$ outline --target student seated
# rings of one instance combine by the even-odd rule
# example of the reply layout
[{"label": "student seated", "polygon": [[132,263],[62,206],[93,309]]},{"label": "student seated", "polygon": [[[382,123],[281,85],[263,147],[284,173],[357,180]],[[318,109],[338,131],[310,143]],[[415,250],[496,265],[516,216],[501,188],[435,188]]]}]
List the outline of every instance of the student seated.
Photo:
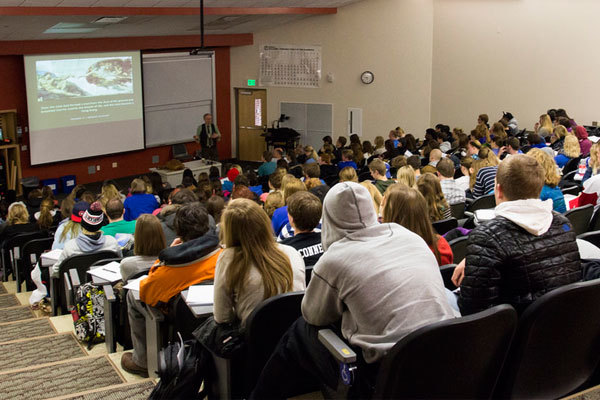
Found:
[{"label": "student seated", "polygon": [[125,210],[122,201],[118,198],[113,198],[106,203],[105,209],[105,213],[108,219],[109,223],[101,228],[102,231],[105,235],[114,236],[119,233],[128,234],[134,234],[136,225],[136,220],[128,221],[124,219]]},{"label": "student seated", "polygon": [[105,235],[100,230],[102,226],[104,219],[103,213],[100,202],[95,202],[90,205],[81,218],[81,231],[77,237],[68,241],[65,245],[57,261],[52,268],[52,277],[57,278],[59,273],[59,268],[63,261],[69,257],[76,255],[91,253],[102,251],[114,251],[119,257],[122,255],[120,246],[114,237]]},{"label": "student seated", "polygon": [[[572,135],[565,136],[564,145],[562,151],[557,155],[556,155],[554,159],[559,168],[563,168],[570,160],[574,159],[579,158],[581,154],[579,141],[576,136]],[[582,128],[585,130],[585,128],[581,127]]]},{"label": "student seated", "polygon": [[274,172],[277,167],[277,162],[273,158],[272,152],[267,150],[267,151],[263,152],[262,159],[263,163],[258,169],[258,177],[269,176]]},{"label": "student seated", "polygon": [[320,383],[336,389],[340,368],[328,351],[317,339],[318,328],[341,324],[341,333],[357,351],[360,377],[375,377],[382,357],[401,339],[421,326],[455,317],[459,314],[449,305],[437,262],[428,246],[418,235],[394,223],[379,224],[368,191],[358,183],[346,182],[334,186],[326,196],[323,208],[323,226],[322,244],[325,252],[313,269],[313,275],[302,303],[302,316],[290,328],[281,340],[266,364],[250,399],[285,398],[301,394],[302,390]]},{"label": "student seated", "polygon": [[439,161],[437,165],[437,175],[439,179],[442,191],[449,205],[464,203],[466,199],[465,192],[461,187],[459,187],[454,179],[454,174],[455,172],[454,163],[450,160],[446,158]]},{"label": "student seated", "polygon": [[[165,237],[166,243],[169,244],[178,236],[176,232],[175,225],[176,213],[179,208],[186,204],[198,202],[198,198],[197,195],[188,189],[182,189],[170,197],[169,204],[163,208],[157,216],[161,222]],[[214,228],[214,220],[209,216],[209,225]]]},{"label": "student seated", "polygon": [[139,301],[134,298],[132,290],[128,292],[127,297],[128,314],[134,351],[124,353],[121,359],[121,365],[125,371],[145,377],[148,377],[147,364],[145,319],[141,302],[153,307],[164,307],[172,297],[191,286],[214,278],[217,260],[221,252],[217,235],[209,226],[208,215],[205,208],[199,203],[190,203],[182,206],[176,211],[175,226],[177,237],[169,247],[160,252],[158,259],[149,272],[148,277],[140,282]]},{"label": "student seated", "polygon": [[421,174],[430,173],[431,173],[435,174],[437,172],[436,167],[438,163],[442,158],[443,155],[441,150],[439,149],[433,149],[429,154],[429,163],[425,167],[421,168]]},{"label": "student seated", "polygon": [[160,252],[166,248],[166,243],[164,233],[160,222],[156,216],[148,214],[144,214],[139,217],[135,226],[134,239],[134,256],[124,258],[120,263],[120,270],[123,282],[127,282],[132,276],[149,270],[158,258]]},{"label": "student seated", "polygon": [[446,200],[439,181],[436,175],[430,173],[426,173],[421,176],[417,183],[417,188],[424,198],[429,210],[430,221],[433,222],[446,219],[451,218],[451,209]]},{"label": "student seated", "polygon": [[420,159],[418,155],[413,155],[407,158],[407,165],[412,167],[414,171],[416,180],[420,177],[421,173],[421,163]]},{"label": "student seated", "polygon": [[534,158],[526,155],[514,155],[503,161],[498,168],[497,181],[494,194],[496,199],[495,218],[476,227],[471,231],[468,239],[467,256],[456,268],[452,280],[460,289],[459,306],[462,314],[472,314],[496,305],[505,303],[510,304],[520,313],[529,305],[544,294],[558,287],[582,280],[582,271],[575,233],[568,219],[559,213],[553,212],[551,203],[538,199],[544,183],[544,169]]},{"label": "student seated", "polygon": [[137,219],[139,215],[146,213],[151,214],[155,209],[159,207],[159,204],[154,195],[147,193],[146,183],[141,179],[133,179],[131,186],[131,196],[127,198],[124,203],[125,213],[123,218],[127,221],[131,221]]},{"label": "student seated", "polygon": [[357,166],[355,162],[353,161],[354,155],[353,151],[349,149],[346,149],[342,151],[341,156],[341,160],[343,160],[338,163],[338,169],[341,170],[346,167],[351,167],[355,169],[356,171],[357,167]]},{"label": "student seated", "polygon": [[60,223],[54,235],[54,238],[52,246],[52,250],[63,249],[66,242],[78,236],[81,226],[81,218],[89,206],[89,204],[85,202],[80,202],[73,204],[69,198],[65,198],[61,204],[61,213],[66,214],[68,213],[69,217]]},{"label": "student seated", "polygon": [[40,211],[36,212],[34,216],[36,222],[40,230],[47,230],[55,226],[57,227],[60,221],[60,214],[56,211],[53,199],[49,198],[42,199],[40,206]]},{"label": "student seated", "polygon": [[567,210],[563,193],[562,192],[558,185],[561,179],[560,175],[559,175],[557,166],[552,157],[547,154],[543,151],[539,149],[533,149],[528,152],[528,155],[536,159],[544,170],[544,185],[539,196],[542,201],[551,200],[553,205],[553,210],[559,213],[565,213]]},{"label": "student seated", "polygon": [[453,263],[453,256],[452,251],[447,241],[441,236],[436,234],[429,219],[427,203],[419,191],[415,189],[402,184],[394,184],[386,191],[383,202],[382,221],[385,223],[396,223],[406,228],[420,236],[427,244],[435,256],[439,266],[445,265]]},{"label": "student seated", "polygon": [[303,259],[306,267],[313,267],[324,252],[321,244],[321,234],[320,229],[316,230],[320,223],[322,208],[322,204],[318,197],[309,192],[298,192],[288,198],[288,212],[289,222],[293,231],[293,235],[281,241],[281,244],[291,246],[299,252]]},{"label": "student seated", "polygon": [[483,147],[478,154],[478,159],[473,164],[473,172],[471,175],[471,189],[473,198],[477,198],[491,193],[494,189],[494,181],[496,174],[499,161],[498,159],[489,148]]},{"label": "student seated", "polygon": [[37,231],[39,229],[37,224],[30,221],[30,215],[24,203],[20,202],[13,202],[8,208],[8,212],[4,228],[0,234],[0,244],[9,239],[20,234]]},{"label": "student seated", "polygon": [[273,214],[272,221],[271,221],[274,234],[278,236],[289,221],[288,218],[287,205],[287,201],[291,195],[297,192],[307,190],[305,184],[299,179],[292,177],[282,180],[282,190],[283,198],[285,205],[277,209]]},{"label": "student seated", "polygon": [[397,182],[405,185],[409,187],[416,188],[416,177],[414,169],[409,165],[405,165],[407,166],[400,167],[397,172],[396,178]]},{"label": "student seated", "polygon": [[257,203],[244,199],[230,201],[223,214],[220,234],[225,248],[218,258],[214,280],[214,320],[218,323],[231,323],[238,322],[243,327],[247,318],[258,304],[264,300],[281,293],[304,290],[305,284],[304,262],[296,250],[291,247],[276,243],[266,214]]},{"label": "student seated", "polygon": [[386,175],[387,170],[384,162],[377,158],[370,162],[369,168],[371,175],[375,181],[374,183],[375,187],[379,190],[382,195],[384,194],[386,189],[391,185],[395,183],[393,180],[387,178]]}]

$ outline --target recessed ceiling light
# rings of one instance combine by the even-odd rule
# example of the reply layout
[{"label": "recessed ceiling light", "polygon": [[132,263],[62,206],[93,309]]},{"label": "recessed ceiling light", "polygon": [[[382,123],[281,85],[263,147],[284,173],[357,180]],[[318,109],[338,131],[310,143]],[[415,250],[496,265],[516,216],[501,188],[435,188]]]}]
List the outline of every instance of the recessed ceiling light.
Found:
[{"label": "recessed ceiling light", "polygon": [[121,16],[105,16],[99,18],[94,21],[93,22],[93,23],[104,24],[113,24],[118,23],[126,19],[127,19],[127,17]]}]

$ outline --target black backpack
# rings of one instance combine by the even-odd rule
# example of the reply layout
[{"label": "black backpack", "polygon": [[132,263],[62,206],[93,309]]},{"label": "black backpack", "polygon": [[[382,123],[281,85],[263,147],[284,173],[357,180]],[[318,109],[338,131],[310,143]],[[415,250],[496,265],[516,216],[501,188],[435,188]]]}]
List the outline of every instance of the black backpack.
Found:
[{"label": "black backpack", "polygon": [[[185,399],[204,399],[206,396],[206,383],[203,391],[200,391],[200,387],[210,369],[210,364],[209,359],[202,347],[196,340],[191,340],[184,342],[179,334],[179,342],[170,344],[160,352],[159,359],[159,369],[158,373],[160,380],[150,395],[148,400]],[[179,359],[177,358],[181,350],[181,355]]]}]

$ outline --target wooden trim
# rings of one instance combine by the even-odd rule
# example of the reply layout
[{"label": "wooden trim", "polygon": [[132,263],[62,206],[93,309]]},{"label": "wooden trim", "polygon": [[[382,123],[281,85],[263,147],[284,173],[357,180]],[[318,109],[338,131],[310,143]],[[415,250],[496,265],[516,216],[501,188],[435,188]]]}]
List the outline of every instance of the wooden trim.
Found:
[{"label": "wooden trim", "polygon": [[[181,15],[187,16],[192,15],[200,15],[200,7],[0,7],[0,16],[68,16],[95,15],[99,16],[108,15],[124,16],[145,15],[168,15],[172,16]],[[300,7],[205,7],[205,15],[313,15],[336,14],[338,8]]]},{"label": "wooden trim", "polygon": [[[185,36],[154,36],[134,37],[100,38],[65,39],[47,40],[7,41],[0,41],[0,55],[19,55],[85,52],[116,51],[156,49],[168,49],[200,47],[201,41],[200,35],[187,35]],[[205,39],[205,47],[224,47],[250,45],[254,43],[253,34],[207,35]]]}]

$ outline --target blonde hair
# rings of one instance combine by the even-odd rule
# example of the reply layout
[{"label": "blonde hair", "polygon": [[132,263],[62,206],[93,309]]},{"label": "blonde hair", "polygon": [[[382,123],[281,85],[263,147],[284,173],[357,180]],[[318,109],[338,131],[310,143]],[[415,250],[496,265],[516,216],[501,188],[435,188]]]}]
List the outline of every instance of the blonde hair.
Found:
[{"label": "blonde hair", "polygon": [[415,170],[411,166],[407,165],[402,167],[398,169],[397,174],[397,182],[405,185],[412,188],[416,188],[416,177]]},{"label": "blonde hair", "polygon": [[284,183],[282,183],[282,190],[284,202],[287,204],[287,199],[293,194],[300,191],[306,191],[307,189],[305,184],[299,179],[294,178],[288,180]]},{"label": "blonde hair", "polygon": [[539,129],[544,129],[551,133],[553,132],[553,126],[552,121],[549,115],[547,114],[542,114],[540,117],[540,125]]},{"label": "blonde hair", "polygon": [[535,148],[529,151],[526,155],[533,157],[542,167],[544,171],[544,181],[545,185],[552,187],[556,187],[561,179],[558,169],[557,165],[553,158],[541,149]]},{"label": "blonde hair", "polygon": [[28,224],[30,216],[26,207],[22,202],[17,202],[11,204],[8,209],[7,222],[9,226],[19,224]]},{"label": "blonde hair", "polygon": [[66,238],[68,237],[73,238],[77,237],[82,229],[80,223],[75,222],[71,220],[68,220],[64,225],[63,231],[62,232],[60,238],[59,237],[60,242],[65,242]]},{"label": "blonde hair", "polygon": [[579,142],[576,136],[572,134],[568,134],[565,138],[563,149],[563,154],[570,158],[576,158],[581,155],[581,151]]},{"label": "blonde hair", "polygon": [[431,173],[426,173],[421,176],[417,182],[417,187],[419,191],[425,199],[429,210],[429,216],[432,222],[438,221],[443,219],[445,210],[449,208],[449,206],[442,191],[439,179]]},{"label": "blonde hair", "polygon": [[131,186],[131,193],[134,194],[144,194],[148,191],[147,190],[146,184],[143,179],[137,178],[132,181]]},{"label": "blonde hair", "polygon": [[319,186],[323,185],[322,184],[321,180],[318,178],[312,178],[305,180],[306,190],[310,191],[313,188]]},{"label": "blonde hair", "polygon": [[317,153],[312,146],[305,146],[304,148],[304,152],[306,153],[310,153],[310,158],[315,159],[313,160],[318,161],[318,155]]},{"label": "blonde hair", "polygon": [[46,198],[41,202],[40,209],[40,213],[37,222],[41,229],[48,229],[53,226],[54,218],[51,212],[54,208],[54,201],[50,198]]},{"label": "blonde hair", "polygon": [[[274,239],[270,221],[265,213],[255,202],[245,199],[236,199],[229,203],[222,215],[220,235],[221,242],[229,251],[233,251],[233,260],[237,264],[226,269],[225,284],[231,295],[241,292],[246,284],[246,280],[251,268],[256,268],[261,276],[263,285],[263,300],[279,293],[291,291],[293,286],[293,274],[290,260],[279,248]],[[253,232],[249,236],[248,232]]]},{"label": "blonde hair", "polygon": [[557,140],[565,137],[568,133],[567,129],[562,125],[559,125],[555,127],[552,132],[553,135]]},{"label": "blonde hair", "polygon": [[371,182],[367,181],[364,181],[359,184],[366,188],[371,196],[371,197],[376,214],[379,215],[380,208],[383,200],[383,197],[381,193]]},{"label": "blonde hair", "polygon": [[600,142],[596,142],[598,143],[593,144],[590,150],[590,157],[589,164],[592,168],[592,174],[595,176],[600,168],[600,161],[598,157],[598,153],[600,149]]},{"label": "blonde hair", "polygon": [[106,206],[107,203],[114,198],[122,199],[121,198],[120,194],[116,187],[112,184],[105,184],[107,185],[103,185],[100,196],[99,200],[102,205],[103,210],[105,210]]},{"label": "blonde hair", "polygon": [[339,173],[339,180],[340,182],[344,182],[349,181],[358,183],[358,177],[354,168],[350,167],[344,167]]},{"label": "blonde hair", "polygon": [[383,148],[385,144],[384,138],[381,136],[376,136],[374,140],[375,149]]},{"label": "blonde hair", "polygon": [[497,122],[492,125],[491,134],[495,135],[494,136],[494,138],[499,138],[504,139],[508,138],[503,124]]},{"label": "blonde hair", "polygon": [[274,215],[275,210],[285,205],[282,192],[277,190],[268,194],[265,200],[264,209],[270,219]]}]

